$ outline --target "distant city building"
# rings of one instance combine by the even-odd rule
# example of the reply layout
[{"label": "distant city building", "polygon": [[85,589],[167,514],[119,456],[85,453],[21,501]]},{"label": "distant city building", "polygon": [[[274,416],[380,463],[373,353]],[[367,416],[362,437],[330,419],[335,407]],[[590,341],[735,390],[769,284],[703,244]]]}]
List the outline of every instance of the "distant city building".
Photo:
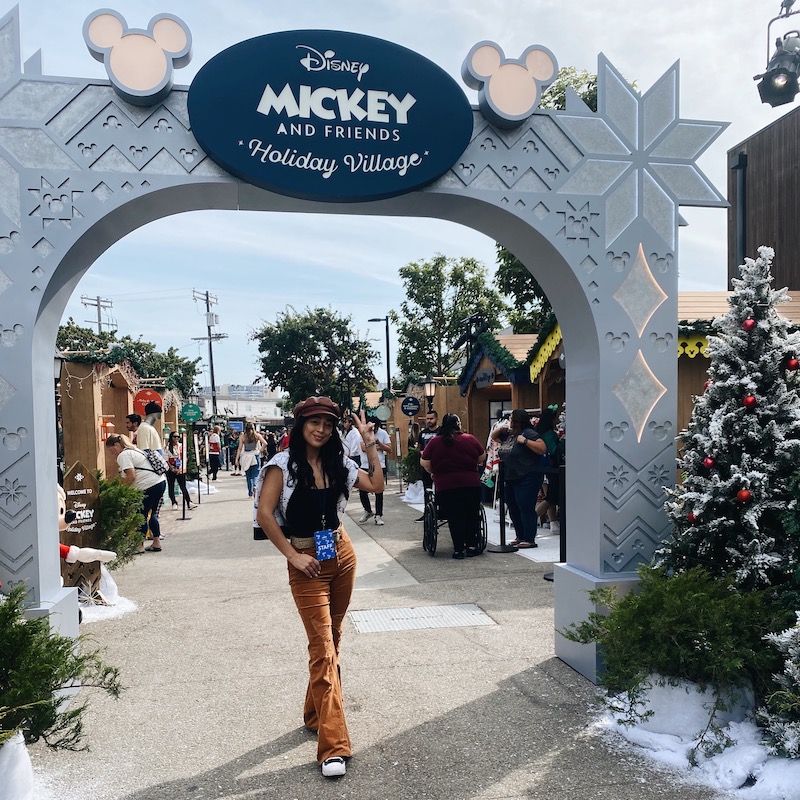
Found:
[{"label": "distant city building", "polygon": [[[242,417],[265,423],[282,422],[284,418],[284,412],[278,405],[285,393],[273,390],[271,387],[258,384],[254,385],[224,384],[216,387],[216,402],[217,412],[220,416],[237,417]],[[211,414],[212,402],[210,385],[202,388],[200,399],[200,404],[204,417]]]}]

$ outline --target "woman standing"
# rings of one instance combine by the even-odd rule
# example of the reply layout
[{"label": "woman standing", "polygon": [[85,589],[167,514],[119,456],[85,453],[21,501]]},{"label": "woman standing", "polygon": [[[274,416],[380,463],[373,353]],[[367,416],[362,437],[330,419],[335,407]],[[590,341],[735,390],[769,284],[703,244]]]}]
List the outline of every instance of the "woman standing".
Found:
[{"label": "woman standing", "polygon": [[180,433],[176,431],[171,431],[165,450],[165,454],[169,468],[166,474],[168,493],[174,510],[178,509],[178,505],[175,494],[175,484],[177,480],[182,495],[185,499],[187,509],[191,511],[193,507],[190,501],[186,484],[185,471]]},{"label": "woman standing", "polygon": [[221,428],[218,424],[212,427],[212,433],[208,436],[209,469],[213,481],[216,481],[218,472],[221,466]]},{"label": "woman standing", "polygon": [[140,532],[144,543],[149,528],[152,538],[151,545],[138,551],[161,552],[160,529],[158,518],[158,510],[163,494],[166,482],[165,477],[154,472],[145,454],[133,445],[125,435],[112,435],[107,438],[106,447],[116,456],[121,482],[139,489],[144,493],[142,511],[144,519]]},{"label": "woman standing", "polygon": [[[559,437],[556,428],[557,420],[556,416],[557,406],[550,406],[543,411],[535,427],[535,429],[547,446],[547,466],[560,466],[560,453],[564,454],[560,447]],[[537,518],[541,519],[546,514],[552,534],[560,531],[560,527],[557,517],[557,510],[560,492],[560,474],[556,471],[547,474],[546,480],[542,488],[544,495],[543,499],[537,504],[536,509]]]},{"label": "woman standing", "polygon": [[531,426],[529,413],[523,409],[514,409],[511,415],[509,427],[497,427],[491,434],[492,438],[501,442],[499,455],[504,475],[504,497],[518,537],[509,544],[521,548],[532,548],[538,546],[535,541],[537,530],[536,500],[543,481],[542,457],[548,446]]},{"label": "woman standing", "polygon": [[454,414],[445,414],[438,432],[425,448],[420,459],[420,465],[432,475],[436,493],[436,500],[443,517],[447,519],[454,547],[453,558],[458,559],[480,555],[482,551],[477,547],[480,528],[480,479],[478,468],[485,455],[484,447],[472,434],[462,432],[460,418]]},{"label": "woman standing", "polygon": [[240,437],[239,444],[236,456],[236,463],[245,476],[248,490],[248,496],[254,497],[255,486],[259,471],[259,453],[266,444],[264,438],[256,431],[253,422],[246,422],[244,432]]},{"label": "woman standing", "polygon": [[288,447],[268,462],[259,475],[256,496],[256,523],[288,561],[289,584],[308,638],[310,676],[304,707],[304,725],[318,734],[317,760],[325,777],[342,776],[346,771],[345,759],[351,756],[351,745],[344,714],[340,678],[339,654],[343,623],[355,582],[356,556],[349,538],[340,522],[351,490],[355,487],[381,493],[384,487],[383,474],[378,461],[374,433],[362,417],[353,417],[353,421],[364,439],[369,468],[366,472],[344,455],[336,427],[340,414],[339,406],[326,396],[313,396],[296,405],[294,410],[295,424],[291,431]]}]

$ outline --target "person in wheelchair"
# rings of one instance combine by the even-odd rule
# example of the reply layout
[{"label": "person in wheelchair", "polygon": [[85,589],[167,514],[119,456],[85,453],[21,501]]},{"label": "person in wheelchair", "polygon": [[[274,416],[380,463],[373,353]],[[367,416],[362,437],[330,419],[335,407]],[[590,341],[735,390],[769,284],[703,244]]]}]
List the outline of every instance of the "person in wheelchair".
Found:
[{"label": "person in wheelchair", "polygon": [[440,516],[447,519],[454,548],[453,558],[458,559],[480,555],[483,549],[478,546],[480,527],[480,476],[477,468],[485,457],[485,451],[481,443],[472,435],[461,430],[460,418],[454,414],[446,414],[443,418],[438,433],[426,446],[421,456],[420,465],[432,475]]}]

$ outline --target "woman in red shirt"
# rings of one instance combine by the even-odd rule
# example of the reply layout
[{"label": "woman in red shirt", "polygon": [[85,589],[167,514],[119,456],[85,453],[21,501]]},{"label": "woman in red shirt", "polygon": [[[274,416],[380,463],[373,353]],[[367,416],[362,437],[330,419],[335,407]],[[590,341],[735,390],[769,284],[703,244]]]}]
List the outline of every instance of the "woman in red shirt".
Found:
[{"label": "woman in red shirt", "polygon": [[437,502],[442,515],[448,521],[454,548],[453,558],[458,559],[480,555],[482,551],[477,545],[480,528],[480,479],[478,467],[485,458],[484,448],[474,436],[461,430],[460,418],[454,414],[445,414],[438,433],[426,446],[421,456],[420,464],[432,475],[436,493]]}]

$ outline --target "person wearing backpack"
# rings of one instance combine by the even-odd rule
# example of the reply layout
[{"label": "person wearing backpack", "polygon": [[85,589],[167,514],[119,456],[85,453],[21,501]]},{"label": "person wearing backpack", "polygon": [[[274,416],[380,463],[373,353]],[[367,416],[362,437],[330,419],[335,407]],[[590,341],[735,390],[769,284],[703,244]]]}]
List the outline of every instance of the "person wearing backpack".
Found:
[{"label": "person wearing backpack", "polygon": [[[119,470],[119,479],[123,484],[132,486],[143,492],[142,512],[144,520],[140,530],[143,539],[141,552],[161,552],[162,548],[158,512],[166,484],[166,476],[155,471],[145,453],[137,448],[125,435],[110,435],[106,441],[106,448],[115,456]],[[152,539],[151,545],[145,549],[144,542],[149,529]]]}]

